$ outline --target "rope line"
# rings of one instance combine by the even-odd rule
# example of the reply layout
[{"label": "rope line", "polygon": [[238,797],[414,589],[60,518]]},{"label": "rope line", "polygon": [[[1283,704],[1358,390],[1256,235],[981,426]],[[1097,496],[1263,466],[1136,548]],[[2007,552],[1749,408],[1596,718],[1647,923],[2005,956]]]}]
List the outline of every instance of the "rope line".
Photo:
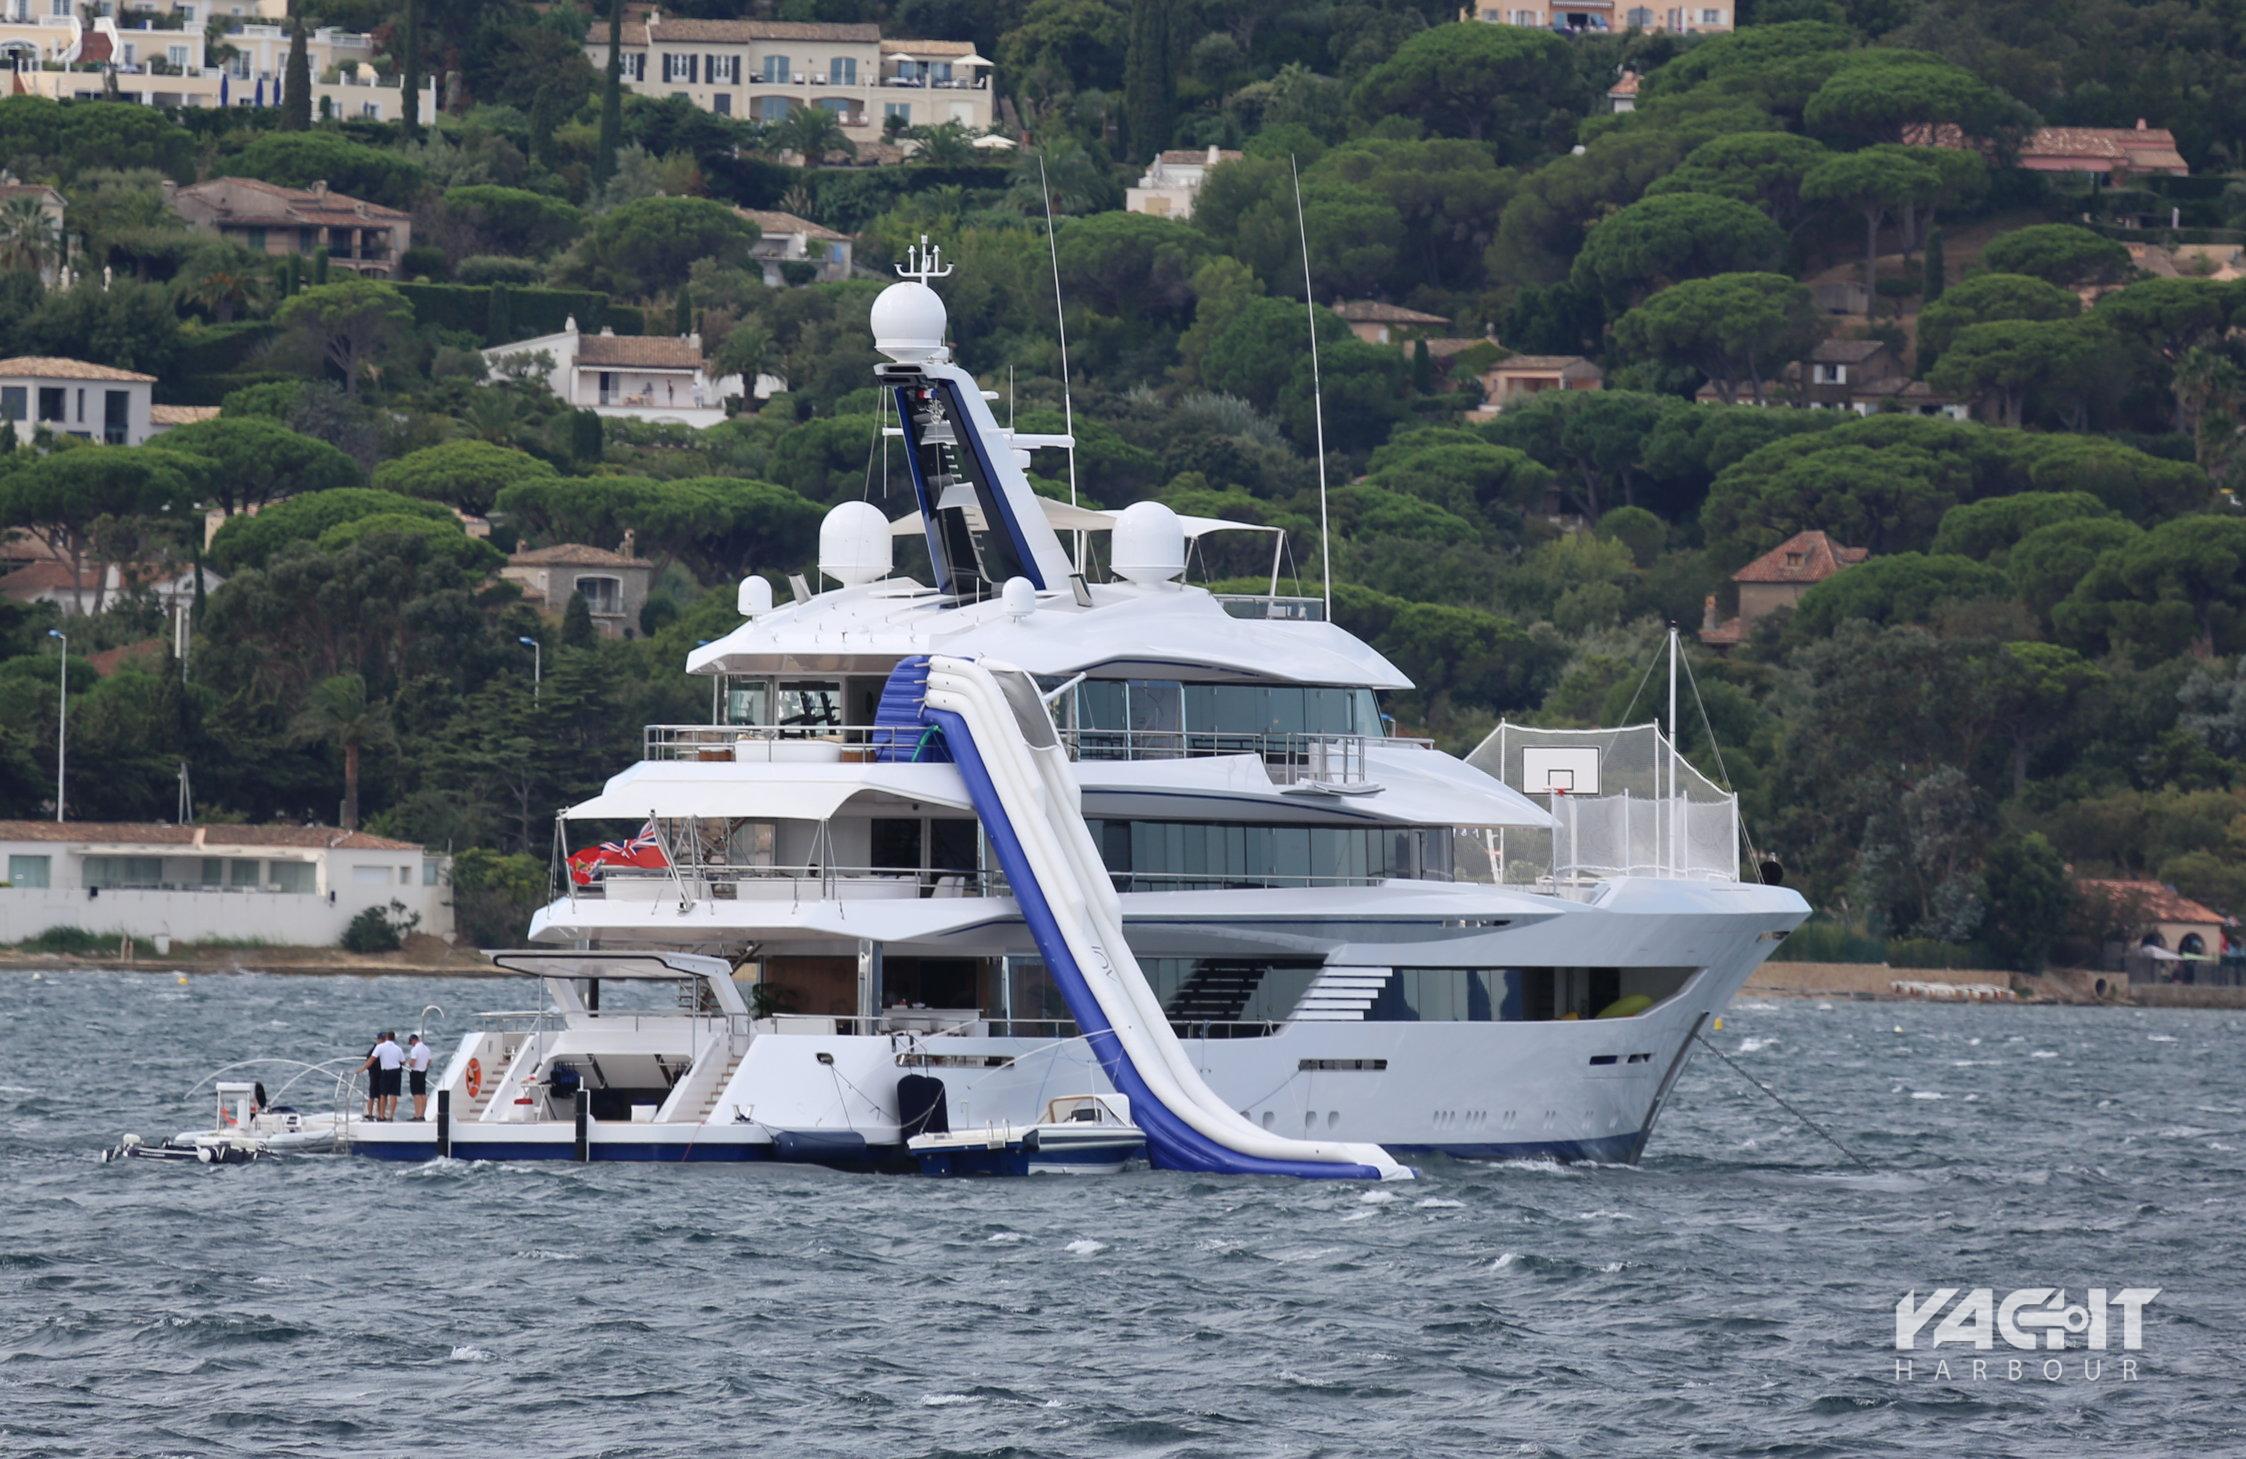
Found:
[{"label": "rope line", "polygon": [[1695,1030],[1694,1037],[1716,1057],[1747,1081],[1844,1154],[1859,1167],[1869,1171],[1874,1168],[1845,1145],[1826,1128],[1755,1077],[1711,1042],[1703,1033]]}]

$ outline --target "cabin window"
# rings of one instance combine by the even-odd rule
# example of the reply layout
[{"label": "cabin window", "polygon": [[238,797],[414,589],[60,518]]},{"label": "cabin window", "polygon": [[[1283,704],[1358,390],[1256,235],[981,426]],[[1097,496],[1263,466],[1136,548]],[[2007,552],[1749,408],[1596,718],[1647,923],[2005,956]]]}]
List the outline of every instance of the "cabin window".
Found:
[{"label": "cabin window", "polygon": [[46,855],[10,855],[8,880],[12,887],[24,889],[45,889],[51,885],[51,858]]},{"label": "cabin window", "polygon": [[1088,826],[1118,889],[1144,891],[1360,883],[1391,878],[1449,880],[1453,874],[1451,829],[1263,825],[1092,819]]},{"label": "cabin window", "polygon": [[1240,684],[1207,684],[1135,679],[1127,681],[1087,680],[1074,691],[1074,720],[1085,758],[1119,758],[1185,754],[1254,753],[1272,736],[1377,736],[1382,732],[1374,692],[1355,687]]},{"label": "cabin window", "polygon": [[161,858],[111,855],[88,855],[84,862],[84,884],[90,888],[157,888],[163,884],[163,864]]},{"label": "cabin window", "polygon": [[1621,1005],[1610,1017],[1635,1016],[1676,994],[1692,976],[1692,968],[1402,968],[1397,968],[1363,1017],[1370,1022],[1490,1022],[1591,1020]]},{"label": "cabin window", "polygon": [[234,859],[228,863],[228,883],[231,887],[253,889],[259,885],[261,863],[255,859]]}]

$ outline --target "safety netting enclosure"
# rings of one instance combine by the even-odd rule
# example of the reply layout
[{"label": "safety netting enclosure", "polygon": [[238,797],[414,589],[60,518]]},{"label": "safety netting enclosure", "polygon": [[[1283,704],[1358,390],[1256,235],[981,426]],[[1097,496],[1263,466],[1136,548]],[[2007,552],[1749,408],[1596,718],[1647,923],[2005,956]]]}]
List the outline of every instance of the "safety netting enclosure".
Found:
[{"label": "safety netting enclosure", "polygon": [[1658,724],[1586,730],[1536,728],[1503,722],[1467,758],[1470,763],[1552,811],[1551,829],[1502,828],[1483,833],[1489,880],[1511,884],[1583,883],[1622,875],[1736,881],[1740,871],[1740,827],[1737,797],[1706,777],[1675,751]]}]

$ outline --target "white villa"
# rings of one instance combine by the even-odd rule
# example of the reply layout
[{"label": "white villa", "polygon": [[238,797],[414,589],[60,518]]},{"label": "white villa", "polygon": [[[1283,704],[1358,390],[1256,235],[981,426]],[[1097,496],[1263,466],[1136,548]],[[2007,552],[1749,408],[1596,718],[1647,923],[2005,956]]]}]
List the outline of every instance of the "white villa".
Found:
[{"label": "white villa", "polygon": [[701,430],[726,419],[725,400],[743,395],[743,383],[737,374],[714,379],[708,373],[699,333],[682,336],[619,336],[606,329],[597,335],[582,335],[573,316],[561,332],[488,348],[482,353],[495,372],[508,358],[545,356],[549,362],[544,375],[550,389],[568,404],[606,416],[687,425]]},{"label": "white villa", "polygon": [[[797,109],[816,106],[831,110],[852,142],[878,142],[888,122],[909,128],[956,122],[979,134],[993,126],[992,63],[961,41],[884,39],[877,25],[756,20],[717,20],[668,18],[658,9],[622,25],[622,81],[625,88],[644,95],[682,97],[715,114],[768,122],[781,120]],[[609,62],[606,23],[596,22],[587,34],[587,56],[598,70]]]},{"label": "white villa", "polygon": [[[281,19],[271,5],[240,0],[231,3],[139,3],[126,19],[66,0],[0,0],[0,71],[8,72],[13,93],[59,100],[104,98],[113,80],[119,99],[163,107],[277,107],[281,103],[289,39],[285,25],[258,22]],[[379,73],[372,34],[322,26],[307,33],[307,55],[313,81],[315,115],[388,121],[402,116],[402,81]],[[236,53],[221,65],[210,61],[204,26],[214,13],[240,21],[221,34]],[[420,115],[436,113],[434,77],[423,80]]]},{"label": "white villa", "polygon": [[425,933],[448,937],[453,930],[448,859],[410,843],[323,826],[0,821],[0,943],[21,942],[52,928],[70,927],[105,935],[192,940],[253,938],[279,945],[332,946],[359,912],[400,902]]},{"label": "white villa", "polygon": [[59,357],[21,356],[0,360],[0,417],[20,445],[29,445],[42,425],[50,432],[108,444],[140,445],[156,432],[151,399],[155,376]]},{"label": "white villa", "polygon": [[1126,211],[1183,220],[1191,216],[1195,199],[1208,171],[1223,162],[1239,160],[1244,153],[1211,146],[1204,149],[1179,149],[1160,152],[1135,186],[1127,190]]},{"label": "white villa", "polygon": [[758,227],[761,235],[751,254],[762,268],[763,280],[768,287],[782,287],[786,281],[782,265],[791,262],[812,264],[817,268],[815,282],[838,282],[850,278],[853,256],[853,241],[850,236],[789,213],[736,207],[735,212]]}]

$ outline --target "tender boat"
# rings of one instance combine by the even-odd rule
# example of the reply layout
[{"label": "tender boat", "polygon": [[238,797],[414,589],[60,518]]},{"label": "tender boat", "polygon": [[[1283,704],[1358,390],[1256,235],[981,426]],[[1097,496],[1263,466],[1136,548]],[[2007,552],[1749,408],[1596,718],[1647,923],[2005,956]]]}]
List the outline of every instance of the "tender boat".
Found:
[{"label": "tender boat", "polygon": [[1049,1100],[1041,1118],[1032,1125],[937,1131],[911,1136],[906,1143],[923,1174],[936,1176],[1058,1174],[1112,1174],[1145,1161],[1146,1134],[1129,1120],[1127,1097],[1115,1094],[1080,1094]]}]

